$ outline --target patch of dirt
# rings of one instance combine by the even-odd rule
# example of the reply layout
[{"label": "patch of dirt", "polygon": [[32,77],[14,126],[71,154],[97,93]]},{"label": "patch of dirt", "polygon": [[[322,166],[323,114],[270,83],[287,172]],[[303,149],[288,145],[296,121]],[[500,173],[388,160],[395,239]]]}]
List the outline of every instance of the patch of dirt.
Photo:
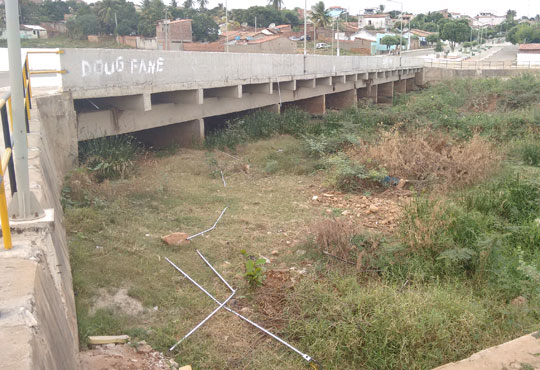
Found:
[{"label": "patch of dirt", "polygon": [[263,286],[259,287],[255,296],[259,311],[265,316],[263,326],[278,327],[283,323],[283,308],[285,305],[285,298],[288,292],[293,289],[294,283],[289,269],[275,269],[266,271],[266,277]]},{"label": "patch of dirt", "polygon": [[409,202],[413,193],[407,190],[392,188],[374,196],[367,196],[355,194],[346,194],[339,192],[329,191],[313,197],[313,201],[327,207],[326,212],[335,215],[337,209],[341,216],[345,216],[365,228],[387,234],[393,233],[397,228],[403,213],[403,206]]},{"label": "patch of dirt", "polygon": [[103,345],[87,351],[80,352],[79,357],[81,366],[81,370],[103,370],[107,369],[124,370],[174,369],[178,369],[178,364],[173,360],[166,357],[161,353],[154,350],[144,342],[140,342],[136,347],[129,344],[116,345],[112,344]]},{"label": "patch of dirt", "polygon": [[95,313],[99,309],[112,309],[128,315],[135,316],[144,312],[144,308],[141,302],[136,299],[129,296],[127,289],[122,288],[118,290],[114,294],[110,294],[107,290],[102,288],[98,292],[99,296],[95,300],[93,307],[92,305],[91,313]]}]

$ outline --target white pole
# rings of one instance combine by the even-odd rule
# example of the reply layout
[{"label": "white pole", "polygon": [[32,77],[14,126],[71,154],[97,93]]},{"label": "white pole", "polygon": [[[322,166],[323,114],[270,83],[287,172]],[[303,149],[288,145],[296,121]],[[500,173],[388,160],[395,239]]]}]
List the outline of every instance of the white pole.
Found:
[{"label": "white pole", "polygon": [[5,5],[9,66],[10,88],[11,93],[14,157],[14,161],[17,186],[17,191],[13,196],[12,200],[9,207],[9,214],[13,219],[20,220],[29,220],[41,217],[43,215],[43,211],[34,195],[30,192],[29,185],[28,152],[28,148],[25,115],[25,105],[23,89],[22,64],[20,42],[20,32],[18,2],[17,0],[6,0]]},{"label": "white pole", "polygon": [[226,21],[226,52],[229,52],[229,43],[228,26],[228,11],[227,0],[225,2]]},{"label": "white pole", "polygon": [[401,6],[400,21],[401,34],[400,41],[400,50],[399,54],[400,58],[400,66],[401,64],[401,56],[402,50],[403,32],[403,2],[401,2]]},{"label": "white pole", "polygon": [[337,20],[336,26],[337,42],[337,56],[340,56],[340,46],[339,27],[339,17]]},{"label": "white pole", "polygon": [[304,13],[304,56],[308,55],[307,54],[307,0],[305,0]]}]

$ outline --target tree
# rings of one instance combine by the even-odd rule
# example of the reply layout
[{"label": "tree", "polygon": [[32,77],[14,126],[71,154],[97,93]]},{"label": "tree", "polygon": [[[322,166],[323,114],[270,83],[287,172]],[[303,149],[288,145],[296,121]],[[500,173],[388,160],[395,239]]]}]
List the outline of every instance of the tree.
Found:
[{"label": "tree", "polygon": [[433,44],[439,41],[439,34],[437,33],[432,33],[426,37],[426,41],[432,45]]},{"label": "tree", "polygon": [[506,20],[510,22],[514,21],[514,19],[516,15],[517,14],[515,10],[513,10],[509,9],[506,14]]},{"label": "tree", "polygon": [[435,49],[436,52],[442,52],[443,50],[443,45],[440,39],[436,41],[438,42],[437,43]]},{"label": "tree", "polygon": [[147,37],[151,37],[155,36],[156,32],[156,26],[158,20],[163,19],[164,15],[165,5],[161,0],[150,0],[143,2],[143,7],[140,14],[140,20],[137,27],[138,33],[142,35]]},{"label": "tree", "polygon": [[115,28],[115,14],[119,7],[119,2],[116,0],[103,0],[95,4],[97,11],[97,15],[99,18],[103,28],[106,33],[112,33]]},{"label": "tree", "polygon": [[198,0],[200,10],[202,10],[206,9],[207,3],[208,5],[208,0]]},{"label": "tree", "polygon": [[100,21],[98,17],[94,14],[87,14],[85,15],[78,16],[74,19],[70,19],[67,24],[69,35],[73,38],[82,38],[88,35],[94,34],[98,34],[100,31]]},{"label": "tree", "polygon": [[385,7],[385,5],[381,4],[379,6],[379,10],[378,8],[377,13],[382,14],[380,13],[384,13]]},{"label": "tree", "polygon": [[193,8],[193,0],[185,0],[183,4],[183,7],[187,9],[189,9]]},{"label": "tree", "polygon": [[212,17],[203,13],[199,13],[192,17],[192,29],[194,41],[204,42],[205,41],[214,41],[218,39],[218,33],[219,27]]},{"label": "tree", "polygon": [[382,45],[386,45],[387,46],[387,50],[390,50],[390,46],[395,45],[399,45],[400,43],[400,36],[386,35],[380,41]]},{"label": "tree", "polygon": [[392,10],[388,12],[389,15],[391,19],[395,19],[400,18],[401,11],[396,10]]},{"label": "tree", "polygon": [[330,16],[328,11],[325,7],[324,1],[320,1],[313,6],[312,7],[312,12],[311,19],[317,28],[318,27],[323,27],[323,28],[329,25],[330,21]]},{"label": "tree", "polygon": [[269,0],[268,3],[268,5],[270,5],[274,7],[275,9],[279,10],[283,7],[284,1],[282,0]]},{"label": "tree", "polygon": [[513,44],[526,43],[540,43],[540,26],[532,26],[527,23],[522,23],[510,29],[506,37],[506,40],[512,42]]},{"label": "tree", "polygon": [[449,41],[450,45],[452,51],[454,51],[456,43],[464,42],[469,39],[470,35],[470,27],[466,20],[450,20],[445,23],[440,35],[442,39]]}]

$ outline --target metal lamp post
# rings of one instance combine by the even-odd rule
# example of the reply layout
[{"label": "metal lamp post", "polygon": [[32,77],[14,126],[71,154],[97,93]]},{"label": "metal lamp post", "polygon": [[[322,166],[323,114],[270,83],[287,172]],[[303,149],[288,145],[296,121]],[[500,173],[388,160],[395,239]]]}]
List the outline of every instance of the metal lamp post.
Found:
[{"label": "metal lamp post", "polygon": [[397,3],[401,5],[400,20],[401,25],[400,26],[401,31],[400,44],[399,57],[400,55],[400,67],[401,65],[402,46],[403,38],[403,2],[402,2],[395,0],[387,0],[385,1]]},{"label": "metal lamp post", "polygon": [[42,217],[44,214],[43,210],[34,194],[30,192],[29,183],[28,152],[27,133],[25,119],[25,105],[23,91],[22,64],[20,41],[20,32],[18,2],[17,0],[7,0],[5,3],[7,38],[9,61],[10,87],[11,92],[14,153],[14,161],[17,186],[17,192],[13,194],[12,200],[9,206],[9,214],[13,220],[30,220]]}]

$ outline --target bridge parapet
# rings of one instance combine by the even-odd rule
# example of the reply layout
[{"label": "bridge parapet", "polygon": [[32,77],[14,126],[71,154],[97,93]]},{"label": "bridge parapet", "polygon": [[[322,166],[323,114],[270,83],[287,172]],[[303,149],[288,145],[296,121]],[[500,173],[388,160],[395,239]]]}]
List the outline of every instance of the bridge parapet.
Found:
[{"label": "bridge parapet", "polygon": [[99,97],[137,94],[143,92],[150,93],[197,88],[207,88],[227,86],[238,84],[289,81],[297,79],[314,78],[378,71],[417,68],[423,68],[422,59],[393,56],[376,57],[356,56],[333,57],[329,56],[308,56],[288,54],[261,54],[182,52],[139,50],[100,49],[66,49],[61,58],[61,67],[69,72],[62,76],[63,91],[71,91],[74,98]]}]

